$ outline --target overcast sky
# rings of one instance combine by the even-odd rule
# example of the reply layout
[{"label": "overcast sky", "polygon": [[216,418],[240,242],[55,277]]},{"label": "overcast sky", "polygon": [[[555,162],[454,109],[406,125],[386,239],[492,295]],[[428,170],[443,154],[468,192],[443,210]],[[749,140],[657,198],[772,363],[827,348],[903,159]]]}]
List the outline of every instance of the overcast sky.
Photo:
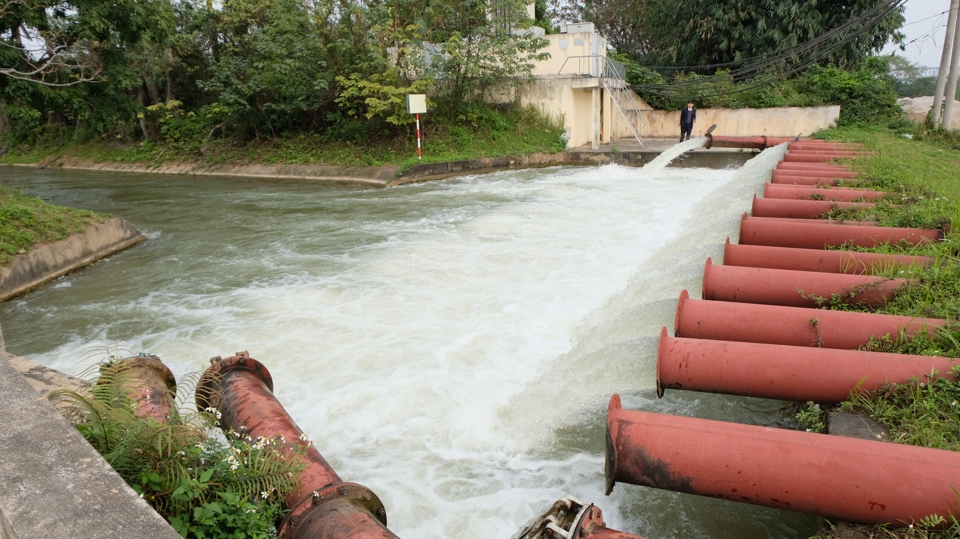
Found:
[{"label": "overcast sky", "polygon": [[947,19],[947,12],[950,6],[950,0],[908,0],[905,5],[905,24],[901,30],[906,36],[905,42],[906,50],[901,52],[894,46],[888,46],[883,52],[887,53],[894,52],[908,59],[911,63],[918,64],[924,67],[939,67],[940,62]]}]

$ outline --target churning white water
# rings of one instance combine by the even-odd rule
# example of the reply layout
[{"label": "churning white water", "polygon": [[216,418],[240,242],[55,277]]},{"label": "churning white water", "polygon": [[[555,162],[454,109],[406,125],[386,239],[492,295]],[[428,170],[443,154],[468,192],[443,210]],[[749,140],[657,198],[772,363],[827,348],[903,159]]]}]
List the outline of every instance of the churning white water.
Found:
[{"label": "churning white water", "polygon": [[672,324],[676,298],[683,287],[698,295],[704,258],[719,255],[726,236],[735,234],[739,217],[784,151],[775,147],[736,170],[597,167],[504,172],[378,191],[323,188],[304,184],[32,171],[3,175],[3,181],[62,204],[88,207],[128,217],[151,240],[0,308],[8,350],[71,373],[82,371],[84,351],[123,339],[128,349],[158,354],[178,375],[206,368],[208,357],[247,350],[271,370],[279,398],[344,480],[365,484],[384,499],[391,529],[403,538],[506,538],[553,501],[567,493],[603,508],[609,526],[649,537],[802,537],[810,532],[812,520],[789,513],[625,485],[604,498],[603,456],[606,403],[618,391],[629,408],[765,424],[790,422],[770,401],[673,392],[658,401],[653,390],[656,342],[661,326]]}]

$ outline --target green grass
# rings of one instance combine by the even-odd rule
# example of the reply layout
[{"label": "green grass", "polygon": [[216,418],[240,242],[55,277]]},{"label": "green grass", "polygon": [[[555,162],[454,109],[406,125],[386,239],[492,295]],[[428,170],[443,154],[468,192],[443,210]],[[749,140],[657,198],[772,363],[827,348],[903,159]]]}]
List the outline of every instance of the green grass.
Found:
[{"label": "green grass", "polygon": [[206,164],[228,163],[233,164],[258,163],[329,165],[334,166],[396,166],[404,170],[415,164],[540,153],[554,153],[565,149],[563,123],[556,119],[547,118],[532,107],[515,107],[505,110],[484,110],[482,115],[453,122],[435,119],[427,115],[422,118],[422,136],[423,160],[417,160],[416,132],[412,125],[403,136],[359,142],[319,134],[305,133],[255,141],[241,142],[231,139],[213,139],[205,144],[201,141],[120,144],[116,142],[97,141],[64,145],[39,143],[30,146],[21,144],[14,147],[0,159],[0,164],[35,163],[64,158],[95,162],[139,163],[148,166],[181,161]]},{"label": "green grass", "polygon": [[13,189],[0,188],[0,266],[9,263],[17,254],[27,252],[37,245],[62,240],[77,232],[82,232],[92,223],[106,221],[111,216],[87,211],[51,205],[36,197],[29,197]]}]

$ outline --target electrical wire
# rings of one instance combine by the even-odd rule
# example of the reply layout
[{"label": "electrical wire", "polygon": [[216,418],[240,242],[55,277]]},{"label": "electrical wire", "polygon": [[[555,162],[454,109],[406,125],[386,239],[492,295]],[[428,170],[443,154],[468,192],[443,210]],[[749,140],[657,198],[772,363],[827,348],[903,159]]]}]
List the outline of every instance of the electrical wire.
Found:
[{"label": "electrical wire", "polygon": [[[710,76],[664,84],[635,84],[630,87],[648,94],[670,96],[685,93],[695,93],[701,98],[740,93],[784,79],[835,53],[848,43],[863,36],[861,28],[870,28],[904,5],[907,0],[886,0],[865,11],[844,24],[805,42],[772,53],[734,62],[698,66],[699,69],[735,66],[743,66],[718,76]],[[716,82],[726,81],[750,81],[733,88],[722,90],[716,89]],[[713,86],[712,93],[703,93],[707,86]],[[681,71],[685,68],[674,68]]]}]

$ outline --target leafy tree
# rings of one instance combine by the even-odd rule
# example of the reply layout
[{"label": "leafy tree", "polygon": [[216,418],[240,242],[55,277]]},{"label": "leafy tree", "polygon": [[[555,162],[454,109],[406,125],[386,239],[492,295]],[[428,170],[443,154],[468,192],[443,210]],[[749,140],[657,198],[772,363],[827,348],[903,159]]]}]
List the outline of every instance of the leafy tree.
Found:
[{"label": "leafy tree", "polygon": [[[576,0],[570,9],[556,9],[555,15],[566,18],[582,17],[598,24],[599,31],[608,38],[618,51],[646,65],[669,66],[700,66],[744,61],[803,43],[831,31],[870,9],[883,4],[885,0],[847,0],[826,2],[811,0]],[[829,54],[823,61],[843,68],[856,66],[872,52],[879,51],[891,38],[898,43],[904,38],[898,31],[903,22],[902,8],[898,8],[873,26],[858,29],[851,34],[853,39]]]},{"label": "leafy tree", "polygon": [[303,4],[295,0],[225,0],[219,13],[218,36],[219,56],[212,61],[209,79],[197,81],[201,87],[214,95],[217,102],[229,111],[231,124],[243,132],[252,132],[259,140],[263,127],[273,136],[291,129],[309,126],[315,118],[315,114],[324,103],[324,92],[328,89],[331,77],[326,68],[326,53]]}]

